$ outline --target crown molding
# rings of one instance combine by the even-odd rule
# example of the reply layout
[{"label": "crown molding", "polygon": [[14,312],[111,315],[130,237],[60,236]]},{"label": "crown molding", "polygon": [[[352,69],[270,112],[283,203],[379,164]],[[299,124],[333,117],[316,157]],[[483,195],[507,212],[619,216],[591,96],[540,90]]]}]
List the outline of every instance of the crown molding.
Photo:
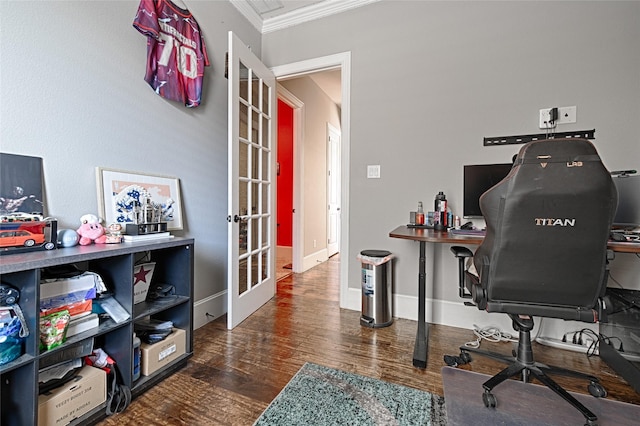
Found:
[{"label": "crown molding", "polygon": [[252,25],[259,31],[262,33],[263,21],[262,19],[249,4],[247,0],[229,0],[232,5],[246,18],[247,18]]},{"label": "crown molding", "polygon": [[263,20],[261,18],[245,0],[229,0],[248,20],[251,24],[263,34],[275,31],[335,14],[376,2],[381,0],[328,0],[298,9],[282,15]]},{"label": "crown molding", "polygon": [[328,0],[321,3],[314,4],[303,8],[298,9],[282,15],[267,19],[263,22],[262,33],[264,34],[306,22],[318,19],[335,14],[376,2],[381,0]]}]

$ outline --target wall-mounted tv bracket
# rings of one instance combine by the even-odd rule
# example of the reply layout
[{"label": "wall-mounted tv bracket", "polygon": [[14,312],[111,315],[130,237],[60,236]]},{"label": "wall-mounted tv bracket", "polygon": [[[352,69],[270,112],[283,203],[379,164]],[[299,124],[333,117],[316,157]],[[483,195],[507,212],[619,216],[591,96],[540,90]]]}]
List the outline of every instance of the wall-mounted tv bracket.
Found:
[{"label": "wall-mounted tv bracket", "polygon": [[533,141],[549,139],[572,138],[583,138],[592,140],[595,139],[595,129],[590,130],[585,130],[566,132],[555,132],[551,134],[544,133],[524,135],[512,136],[486,137],[484,139],[483,146],[494,146],[516,144],[522,144]]}]

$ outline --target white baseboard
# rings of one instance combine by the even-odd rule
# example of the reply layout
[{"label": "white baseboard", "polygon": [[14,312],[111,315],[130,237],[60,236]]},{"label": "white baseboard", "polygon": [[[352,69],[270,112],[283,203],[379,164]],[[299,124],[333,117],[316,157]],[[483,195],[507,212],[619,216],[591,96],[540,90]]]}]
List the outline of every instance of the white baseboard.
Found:
[{"label": "white baseboard", "polygon": [[[512,332],[511,322],[508,315],[481,311],[472,306],[465,306],[463,302],[455,302],[427,299],[426,312],[426,320],[430,323],[439,324],[472,330],[475,324],[482,328],[489,325],[497,327],[506,332]],[[227,289],[216,294],[200,300],[194,303],[194,329],[201,327],[210,321],[224,315],[227,311]],[[418,315],[418,297],[394,294],[392,310],[394,318],[402,318],[417,321]],[[357,311],[361,311],[361,289],[349,288],[347,295],[347,304],[343,308]]]},{"label": "white baseboard", "polygon": [[[574,344],[570,342],[564,342],[560,339],[551,338],[547,337],[538,337],[536,340],[537,343],[548,346],[561,349],[568,350],[576,352],[586,353],[590,349],[591,339],[585,345]],[[599,355],[597,347],[595,348],[591,348],[593,355]]]},{"label": "white baseboard", "polygon": [[324,262],[328,260],[328,253],[326,248],[324,248],[303,258],[302,273],[316,266],[320,263]]},{"label": "white baseboard", "polygon": [[195,302],[193,308],[194,330],[204,325],[214,319],[216,319],[227,313],[227,289],[218,293]]},{"label": "white baseboard", "polygon": [[[489,313],[479,310],[473,306],[466,306],[463,301],[455,302],[427,299],[426,310],[426,322],[473,330],[474,324],[480,327],[494,326],[505,332],[513,332],[511,321],[507,315],[498,313]],[[402,318],[417,321],[418,317],[418,298],[414,296],[399,295],[395,294],[393,300],[392,313],[395,318]],[[347,300],[347,305],[341,308],[361,311],[361,289],[349,288]]]}]

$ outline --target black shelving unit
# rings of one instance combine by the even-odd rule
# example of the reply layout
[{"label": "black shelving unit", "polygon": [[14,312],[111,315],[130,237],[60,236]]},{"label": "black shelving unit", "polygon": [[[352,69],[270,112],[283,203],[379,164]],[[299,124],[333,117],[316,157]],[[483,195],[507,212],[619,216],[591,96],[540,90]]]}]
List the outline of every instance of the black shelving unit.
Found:
[{"label": "black shelving unit", "polygon": [[[1,401],[0,424],[10,426],[38,425],[38,370],[43,366],[65,361],[78,348],[90,345],[104,349],[116,362],[125,385],[130,387],[134,398],[184,366],[193,351],[193,284],[194,240],[186,238],[167,238],[153,241],[107,245],[78,246],[43,252],[20,253],[0,257],[0,273],[3,282],[9,283],[20,290],[19,304],[24,314],[30,333],[24,344],[24,354],[12,362],[0,366],[0,397]],[[48,351],[40,352],[38,331],[40,290],[40,275],[43,268],[69,264],[81,264],[91,271],[99,273],[118,301],[130,315],[127,321],[116,323],[109,319],[101,321],[100,326],[71,337],[62,345]],[[132,367],[134,322],[146,317],[172,321],[176,327],[186,331],[186,352],[163,368],[148,376],[143,376],[134,382]],[[136,261],[143,258],[156,263],[152,283],[169,283],[175,287],[175,296],[155,301],[133,304],[133,271]],[[103,404],[82,417],[74,420],[72,424],[92,424],[105,417],[106,404]]]}]

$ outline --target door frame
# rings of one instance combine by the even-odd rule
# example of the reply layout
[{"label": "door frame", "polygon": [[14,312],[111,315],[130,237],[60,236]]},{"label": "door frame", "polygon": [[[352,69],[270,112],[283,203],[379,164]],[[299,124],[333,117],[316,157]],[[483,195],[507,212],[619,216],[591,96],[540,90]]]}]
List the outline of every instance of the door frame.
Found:
[{"label": "door frame", "polygon": [[[349,260],[350,255],[349,246],[349,192],[348,177],[350,173],[349,165],[350,137],[350,92],[351,70],[351,51],[335,54],[273,67],[271,69],[275,76],[277,81],[298,77],[317,72],[341,68],[341,93],[342,97],[341,114],[341,170],[342,174],[341,185],[341,213],[340,224],[341,228],[340,243],[340,250],[342,254],[340,258],[340,307],[349,309],[348,296],[349,289],[348,284]],[[295,216],[302,216],[304,211],[296,209],[294,216],[294,259],[296,255],[296,250],[300,251],[299,256],[302,257],[300,243],[296,248],[295,244],[296,232],[300,238],[302,229],[300,221],[296,222]],[[294,173],[294,204],[295,206],[296,183],[296,177]],[[304,195],[301,190],[299,200],[303,199]]]}]

